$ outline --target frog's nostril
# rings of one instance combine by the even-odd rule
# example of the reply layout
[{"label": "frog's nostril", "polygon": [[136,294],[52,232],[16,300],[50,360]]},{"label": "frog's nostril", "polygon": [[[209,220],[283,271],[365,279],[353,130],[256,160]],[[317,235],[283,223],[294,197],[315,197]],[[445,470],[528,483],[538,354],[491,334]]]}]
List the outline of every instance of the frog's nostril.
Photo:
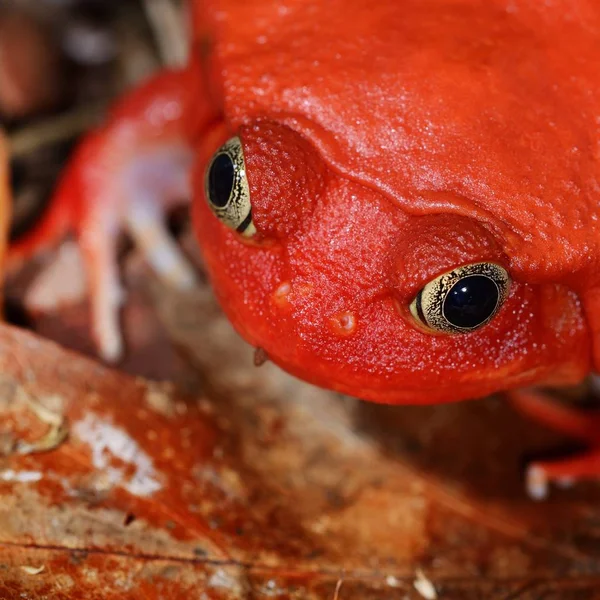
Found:
[{"label": "frog's nostril", "polygon": [[349,311],[344,311],[333,316],[330,320],[330,324],[333,331],[340,336],[349,336],[355,332],[357,325],[357,320],[355,314]]}]

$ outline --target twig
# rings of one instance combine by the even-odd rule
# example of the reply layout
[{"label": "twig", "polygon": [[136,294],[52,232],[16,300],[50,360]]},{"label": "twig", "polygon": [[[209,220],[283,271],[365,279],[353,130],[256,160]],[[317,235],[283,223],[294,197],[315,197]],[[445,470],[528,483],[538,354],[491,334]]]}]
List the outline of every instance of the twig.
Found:
[{"label": "twig", "polygon": [[88,105],[74,110],[25,127],[15,132],[8,137],[8,147],[11,158],[22,157],[41,147],[54,144],[77,136],[100,122],[105,112],[105,103],[100,103],[95,105]]},{"label": "twig", "polygon": [[180,9],[176,7],[172,0],[144,0],[143,3],[146,14],[155,36],[162,62],[165,66],[176,67],[183,66],[187,60],[188,48],[188,42]]},{"label": "twig", "polygon": [[339,600],[339,593],[343,583],[343,578],[339,578],[336,584],[333,600]]}]

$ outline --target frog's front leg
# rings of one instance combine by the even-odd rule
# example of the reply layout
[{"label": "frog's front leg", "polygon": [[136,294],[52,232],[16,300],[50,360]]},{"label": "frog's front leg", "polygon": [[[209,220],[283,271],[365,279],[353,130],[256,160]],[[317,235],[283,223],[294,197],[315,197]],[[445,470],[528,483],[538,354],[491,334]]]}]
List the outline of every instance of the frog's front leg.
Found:
[{"label": "frog's front leg", "polygon": [[[192,161],[192,141],[201,129],[214,121],[215,117],[204,96],[193,83],[191,71],[183,70],[162,73],[121,100],[104,126],[87,136],[76,151],[61,181],[50,211],[55,215],[61,213],[69,222],[68,227],[75,231],[82,254],[90,293],[92,327],[100,355],[107,361],[114,361],[121,357],[123,345],[119,322],[119,309],[123,298],[117,264],[116,247],[119,233],[127,231],[158,275],[169,283],[183,289],[189,288],[195,281],[194,271],[168,233],[164,221],[165,213],[176,203],[188,200],[190,196],[190,172]],[[47,235],[33,235],[37,246],[55,229],[59,231],[65,228],[46,225]],[[193,102],[193,129],[189,128],[188,113]],[[50,215],[46,219],[47,224],[58,221]],[[36,289],[36,297],[44,297],[43,293]]]},{"label": "frog's front leg", "polygon": [[519,390],[508,393],[511,403],[520,412],[540,423],[583,442],[590,449],[580,454],[562,459],[543,461],[536,461],[528,465],[526,475],[526,485],[528,494],[534,499],[539,500],[546,498],[551,483],[555,483],[561,487],[582,479],[600,479],[600,411],[582,411],[559,404],[541,391],[531,390]]},{"label": "frog's front leg", "polygon": [[134,160],[123,176],[123,189],[128,200],[125,216],[125,224],[136,244],[159,277],[167,283],[181,290],[190,289],[196,282],[195,273],[186,260],[165,226],[164,211],[169,207],[169,203],[191,197],[190,174],[193,156],[191,150],[185,145],[159,147],[152,152]]},{"label": "frog's front leg", "polygon": [[92,331],[99,353],[106,362],[117,361],[124,352],[119,319],[119,311],[125,294],[121,288],[116,255],[116,242],[119,224],[114,214],[108,212],[94,211],[88,215],[78,239],[83,256],[83,262],[86,268],[90,295]]}]

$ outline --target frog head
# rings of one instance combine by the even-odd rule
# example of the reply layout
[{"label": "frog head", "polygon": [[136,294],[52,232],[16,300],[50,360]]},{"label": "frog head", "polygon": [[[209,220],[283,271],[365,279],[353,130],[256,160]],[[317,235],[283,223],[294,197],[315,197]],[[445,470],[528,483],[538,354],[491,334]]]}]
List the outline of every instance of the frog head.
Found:
[{"label": "frog head", "polygon": [[233,135],[223,128],[213,136],[211,151],[200,158],[196,171],[195,226],[213,286],[223,309],[237,330],[252,345],[262,348],[273,362],[304,380],[364,399],[388,403],[434,403],[482,396],[496,391],[535,384],[558,385],[579,381],[589,369],[590,338],[578,296],[566,284],[524,280],[499,226],[476,215],[444,211],[437,198],[428,198],[429,210],[411,210],[383,191],[334,165],[313,140],[289,123],[266,119],[242,125]]}]

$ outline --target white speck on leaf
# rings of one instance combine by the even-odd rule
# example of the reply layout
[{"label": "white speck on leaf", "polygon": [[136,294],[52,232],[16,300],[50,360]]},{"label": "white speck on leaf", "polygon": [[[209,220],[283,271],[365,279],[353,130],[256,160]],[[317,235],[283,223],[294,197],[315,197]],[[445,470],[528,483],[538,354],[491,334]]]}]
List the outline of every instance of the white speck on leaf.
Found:
[{"label": "white speck on leaf", "polygon": [[7,482],[28,483],[39,482],[42,478],[42,473],[35,471],[16,471],[8,469],[0,472],[0,480]]},{"label": "white speck on leaf", "polygon": [[421,596],[427,600],[437,600],[438,597],[437,592],[433,584],[424,574],[419,568],[416,572],[416,576],[413,585],[416,590]]},{"label": "white speck on leaf", "polygon": [[212,588],[217,588],[231,590],[236,590],[239,586],[239,582],[237,578],[231,573],[223,569],[218,569],[211,575],[208,581],[208,586]]},{"label": "white speck on leaf", "polygon": [[[89,413],[85,418],[74,425],[73,431],[80,439],[88,444],[92,451],[92,461],[95,468],[106,472],[109,476],[111,483],[121,486],[133,495],[145,497],[151,495],[161,489],[162,486],[157,477],[157,473],[151,458],[127,432],[107,421]],[[135,470],[132,476],[126,477],[123,469],[111,465],[111,457],[133,466]]]},{"label": "white speck on leaf", "polygon": [[40,574],[45,570],[45,566],[43,565],[39,567],[35,567],[26,565],[20,567],[22,571],[29,575],[36,575]]}]

